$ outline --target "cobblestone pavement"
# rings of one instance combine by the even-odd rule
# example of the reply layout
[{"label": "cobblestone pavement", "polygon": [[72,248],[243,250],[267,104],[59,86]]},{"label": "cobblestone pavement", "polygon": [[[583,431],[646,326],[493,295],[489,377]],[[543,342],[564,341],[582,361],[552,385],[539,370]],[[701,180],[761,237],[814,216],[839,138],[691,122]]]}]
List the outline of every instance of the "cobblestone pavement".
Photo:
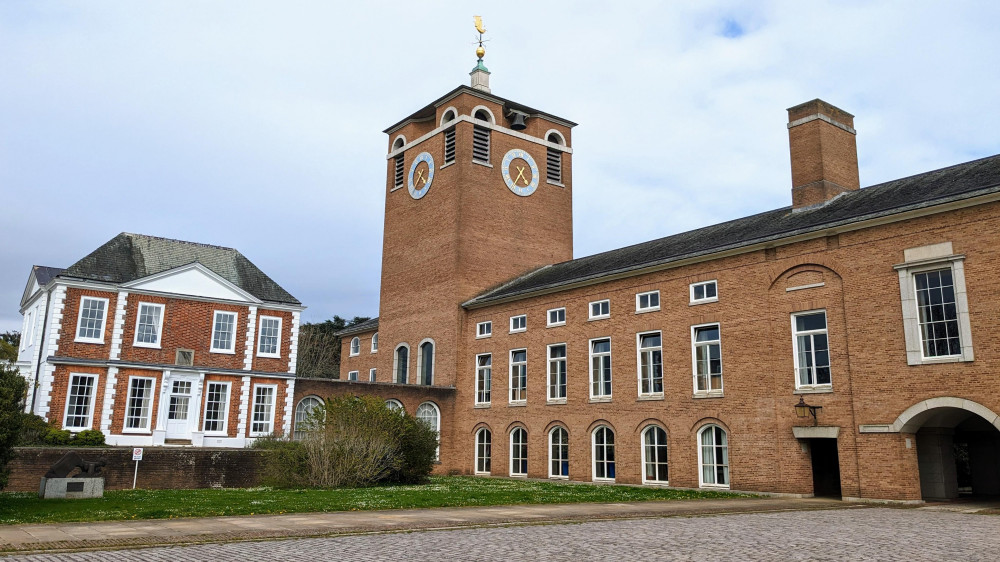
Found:
[{"label": "cobblestone pavement", "polygon": [[13,556],[6,560],[59,561],[113,561],[136,560],[177,562],[269,559],[314,562],[318,558],[369,561],[409,559],[414,560],[508,561],[514,557],[541,560],[610,560],[614,559],[721,560],[985,560],[1000,559],[1000,517],[907,509],[873,508],[643,519],[363,535],[153,548],[135,550]]}]

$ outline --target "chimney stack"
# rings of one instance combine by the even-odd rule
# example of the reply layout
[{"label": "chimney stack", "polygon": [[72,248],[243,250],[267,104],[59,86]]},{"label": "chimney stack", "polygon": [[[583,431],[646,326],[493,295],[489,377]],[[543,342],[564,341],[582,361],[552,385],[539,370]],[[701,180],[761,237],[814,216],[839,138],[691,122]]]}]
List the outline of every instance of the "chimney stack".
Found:
[{"label": "chimney stack", "polygon": [[788,109],[788,124],[791,160],[793,209],[797,210],[823,204],[846,191],[860,189],[855,130],[853,126],[853,115],[819,99],[815,99]]}]

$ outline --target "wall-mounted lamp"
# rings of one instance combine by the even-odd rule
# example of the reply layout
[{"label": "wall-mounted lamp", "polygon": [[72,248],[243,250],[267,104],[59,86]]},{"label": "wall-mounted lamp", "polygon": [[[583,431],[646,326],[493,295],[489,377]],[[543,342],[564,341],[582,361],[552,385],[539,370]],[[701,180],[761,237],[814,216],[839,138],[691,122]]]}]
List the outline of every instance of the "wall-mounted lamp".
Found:
[{"label": "wall-mounted lamp", "polygon": [[821,406],[817,406],[809,405],[804,402],[804,398],[800,395],[800,400],[795,406],[796,415],[801,418],[811,415],[814,420],[814,426],[818,425],[817,415],[817,411],[823,407]]}]

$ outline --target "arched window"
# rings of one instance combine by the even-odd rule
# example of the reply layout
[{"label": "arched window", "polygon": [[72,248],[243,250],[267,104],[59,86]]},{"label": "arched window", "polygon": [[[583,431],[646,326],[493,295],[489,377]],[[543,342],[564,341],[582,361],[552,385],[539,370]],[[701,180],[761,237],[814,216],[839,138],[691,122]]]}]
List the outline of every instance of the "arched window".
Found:
[{"label": "arched window", "polygon": [[[403,187],[405,174],[404,171],[404,153],[401,152],[394,157],[394,189]],[[405,138],[399,135],[395,140],[392,146],[392,152],[396,151],[402,148],[405,144]]]},{"label": "arched window", "polygon": [[643,462],[644,468],[643,481],[664,484],[668,483],[668,469],[667,434],[663,429],[655,425],[647,427],[643,434]]},{"label": "arched window", "polygon": [[550,447],[549,464],[549,478],[568,478],[569,472],[569,446],[568,433],[566,429],[562,427],[555,427],[549,433],[549,443]]},{"label": "arched window", "polygon": [[393,382],[400,384],[404,384],[407,383],[408,373],[408,355],[409,349],[406,344],[400,344],[396,349],[395,353],[394,366],[393,370],[394,374]]},{"label": "arched window", "polygon": [[716,425],[707,425],[699,431],[699,444],[700,484],[704,486],[723,487],[729,488],[728,436],[725,430]]},{"label": "arched window", "polygon": [[[551,147],[547,147],[546,170],[546,180],[551,183],[562,185],[562,151]],[[557,133],[554,132],[549,134],[546,140],[549,142],[562,145],[564,143],[561,138]]]},{"label": "arched window", "polygon": [[371,342],[371,352],[374,353],[378,351],[378,334],[377,332],[373,334]]},{"label": "arched window", "polygon": [[295,410],[294,421],[295,425],[293,435],[293,440],[300,440],[304,438],[311,427],[310,421],[310,417],[314,410],[323,406],[323,400],[316,396],[305,396],[297,405]]},{"label": "arched window", "polygon": [[[473,161],[484,163],[489,163],[490,157],[490,148],[491,130],[487,127],[478,124],[474,124],[473,133]],[[475,119],[492,123],[493,121],[492,117],[488,111],[484,109],[478,109],[473,115]]]},{"label": "arched window", "polygon": [[402,404],[398,400],[394,399],[387,399],[385,402],[387,407],[391,410],[395,411],[397,410],[401,410],[405,411]]},{"label": "arched window", "polygon": [[433,430],[434,430],[438,437],[438,446],[435,453],[435,460],[439,460],[440,442],[440,412],[438,408],[434,403],[428,402],[424,402],[416,409],[416,418],[424,423]]},{"label": "arched window", "polygon": [[357,356],[360,352],[360,341],[359,337],[355,337],[351,340],[350,347],[350,356]]},{"label": "arched window", "polygon": [[599,426],[593,433],[593,480],[614,480],[615,476],[615,438],[613,430],[606,426]]},{"label": "arched window", "polygon": [[489,474],[491,471],[491,434],[490,430],[483,428],[478,431],[476,435],[476,465],[475,472],[479,474]]},{"label": "arched window", "polygon": [[433,384],[434,357],[434,345],[433,341],[424,341],[418,349],[419,383],[425,385],[429,385]]},{"label": "arched window", "polygon": [[518,427],[513,430],[510,435],[510,476],[527,476],[527,433],[525,429]]}]

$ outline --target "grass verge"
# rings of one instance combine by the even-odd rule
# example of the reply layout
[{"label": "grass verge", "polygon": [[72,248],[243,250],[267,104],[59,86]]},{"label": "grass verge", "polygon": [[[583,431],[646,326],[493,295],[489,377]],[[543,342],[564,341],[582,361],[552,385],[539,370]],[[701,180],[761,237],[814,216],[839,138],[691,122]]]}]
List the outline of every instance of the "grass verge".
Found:
[{"label": "grass verge", "polygon": [[429,484],[345,489],[306,489],[292,490],[265,488],[229,489],[107,491],[102,499],[42,500],[32,493],[0,493],[0,524],[10,524],[194,517],[444,507],[566,503],[587,503],[749,497],[745,495],[724,492],[683,490],[615,485],[597,485],[466,477],[431,477]]}]

